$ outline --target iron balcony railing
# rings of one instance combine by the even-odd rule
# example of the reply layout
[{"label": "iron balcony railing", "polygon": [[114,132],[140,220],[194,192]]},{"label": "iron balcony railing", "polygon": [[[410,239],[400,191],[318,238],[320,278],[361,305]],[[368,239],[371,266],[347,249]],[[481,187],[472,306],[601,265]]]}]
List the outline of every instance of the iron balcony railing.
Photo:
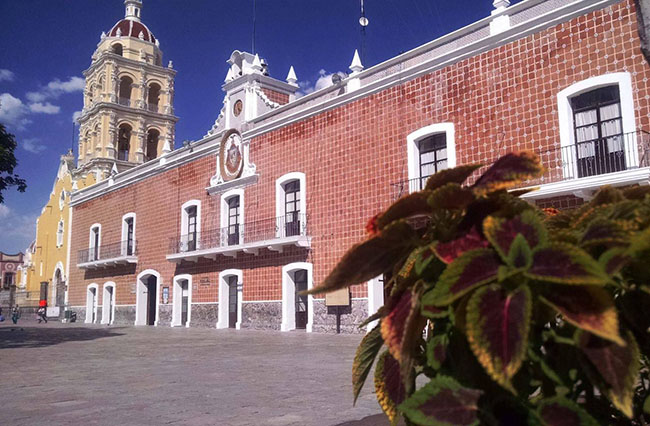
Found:
[{"label": "iron balcony railing", "polygon": [[92,247],[78,251],[78,264],[100,261],[106,261],[123,257],[132,256],[137,256],[137,241],[133,240],[129,240],[116,243]]},{"label": "iron balcony railing", "polygon": [[[650,133],[645,131],[637,131],[550,149],[546,150],[534,150],[545,168],[545,173],[539,178],[523,182],[521,186],[539,185],[593,176],[601,175],[633,169],[650,166]],[[396,198],[421,190],[425,187],[428,176],[398,182],[391,184]],[[499,158],[492,158],[488,160],[475,161],[486,165],[468,179],[468,184],[473,183],[477,177],[489,166]]]},{"label": "iron balcony railing", "polygon": [[288,237],[308,235],[307,220],[307,214],[288,214],[280,217],[234,225],[216,229],[197,232],[170,238],[169,254],[176,254],[223,247],[234,246]]},{"label": "iron balcony railing", "polygon": [[121,105],[129,107],[131,107],[131,99],[129,98],[125,98],[121,97],[119,98],[118,99],[118,104]]}]

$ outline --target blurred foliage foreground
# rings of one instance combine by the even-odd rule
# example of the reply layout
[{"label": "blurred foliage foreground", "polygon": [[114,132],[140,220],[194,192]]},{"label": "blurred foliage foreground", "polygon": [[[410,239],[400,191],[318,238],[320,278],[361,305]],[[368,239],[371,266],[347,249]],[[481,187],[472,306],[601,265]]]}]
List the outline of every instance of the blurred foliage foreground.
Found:
[{"label": "blurred foliage foreground", "polygon": [[603,186],[590,202],[571,212],[537,208],[518,197],[528,190],[508,190],[544,172],[536,155],[527,152],[504,155],[470,185],[462,185],[480,166],[472,165],[445,170],[430,177],[424,190],[401,198],[367,224],[368,238],[350,249],[326,279],[310,294],[323,294],[384,275],[385,305],[365,322],[379,324],[363,338],[355,357],[352,374],[355,401],[374,364],[374,386],[379,403],[393,425],[402,419],[408,425],[591,425],[646,424],[650,419],[648,354],[650,350],[650,187],[637,186],[621,190]]}]

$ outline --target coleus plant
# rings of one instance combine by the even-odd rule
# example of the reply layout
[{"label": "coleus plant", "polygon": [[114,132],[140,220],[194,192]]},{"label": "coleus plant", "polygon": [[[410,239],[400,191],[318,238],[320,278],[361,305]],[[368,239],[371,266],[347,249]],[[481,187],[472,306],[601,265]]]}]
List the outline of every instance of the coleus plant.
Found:
[{"label": "coleus plant", "polygon": [[445,170],[430,177],[424,189],[401,198],[367,224],[368,239],[352,247],[322,283],[310,291],[313,295],[330,292],[384,275],[386,303],[361,326],[377,320],[379,324],[363,338],[355,357],[352,377],[355,402],[374,364],[375,390],[379,403],[393,425],[403,418],[407,425],[548,425],[645,424],[650,421],[648,354],[650,350],[650,194],[648,187],[635,187],[625,190],[603,187],[590,202],[573,211],[541,210],[518,197],[527,190],[511,190],[526,180],[541,176],[543,169],[534,153],[511,153],[499,159],[470,185],[462,185],[481,166],[469,165]]}]

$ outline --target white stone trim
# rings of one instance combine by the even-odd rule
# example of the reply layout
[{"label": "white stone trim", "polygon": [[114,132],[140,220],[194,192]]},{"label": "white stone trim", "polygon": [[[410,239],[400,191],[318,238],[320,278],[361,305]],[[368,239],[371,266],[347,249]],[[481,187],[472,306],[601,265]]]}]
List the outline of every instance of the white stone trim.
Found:
[{"label": "white stone trim", "polygon": [[[56,300],[58,291],[56,279],[56,275],[57,271],[60,271],[61,279],[63,282],[67,282],[63,263],[59,260],[55,266],[54,271],[52,277],[52,304],[56,306]],[[66,283],[66,289],[67,285]]]},{"label": "white stone trim", "polygon": [[[86,307],[85,305],[86,313],[86,317],[84,322],[88,324],[95,323],[97,320],[97,316],[98,300],[99,296],[98,291],[98,284],[93,283],[87,286],[86,299]],[[94,297],[92,291],[90,290],[94,290]],[[89,315],[90,311],[93,314]]]},{"label": "white stone trim", "polygon": [[[103,284],[102,303],[102,315],[101,324],[113,324],[115,319],[115,315],[116,285],[114,281],[110,281]],[[112,289],[112,294],[110,300],[111,313],[110,318],[111,318],[110,322],[108,321],[107,308],[108,308],[107,303],[108,289],[110,286]]]},{"label": "white stone trim", "polygon": [[[295,285],[290,273],[300,269],[307,270],[307,286],[308,290],[313,288],[313,264],[305,262],[296,262],[284,266],[282,269],[282,314],[281,331],[288,331],[295,330]],[[312,295],[308,295],[308,318],[306,328],[306,332],[313,332],[313,327],[314,299]]]},{"label": "white stone trim", "polygon": [[218,301],[213,301],[215,302],[192,302],[191,305],[218,305]]},{"label": "white stone trim", "polygon": [[280,303],[282,302],[281,298],[280,300],[263,300],[247,301],[243,301],[244,304],[248,304],[263,303]]},{"label": "white stone trim", "polygon": [[446,134],[447,164],[447,168],[452,168],[456,166],[456,154],[455,129],[453,123],[436,123],[419,129],[411,133],[407,137],[408,174],[409,181],[420,177],[419,162],[419,149],[418,145],[420,141],[427,137],[438,134]]},{"label": "white stone trim", "polygon": [[[233,197],[238,196],[240,202],[238,222],[239,224],[239,245],[244,244],[244,236],[245,212],[245,203],[244,196],[245,192],[243,188],[238,188],[236,189],[232,189],[221,194],[220,209],[220,228],[223,229],[228,227],[228,200]],[[221,235],[222,238],[227,238],[227,232]],[[222,240],[221,246],[227,246]]]},{"label": "white stone trim", "polygon": [[173,278],[172,313],[171,327],[175,327],[184,326],[181,322],[182,310],[182,295],[180,281],[188,281],[188,313],[187,320],[185,327],[189,327],[191,322],[191,310],[189,308],[192,304],[192,274],[180,274],[182,275],[177,275]]},{"label": "white stone trim", "polygon": [[[370,317],[378,311],[380,307],[384,305],[384,288],[382,282],[379,280],[383,278],[380,276],[367,281],[368,307],[368,316]],[[367,325],[367,331],[371,331],[377,324],[379,320],[375,320]]]},{"label": "white stone trim", "polygon": [[[284,199],[285,192],[283,186],[287,183],[295,180],[299,181],[300,191],[300,215],[306,215],[307,211],[306,206],[307,194],[306,177],[304,172],[290,172],[278,178],[275,183],[276,195],[276,218],[282,217],[286,214],[285,209],[285,197]],[[279,237],[284,234],[279,228],[276,232],[276,236]]]},{"label": "white stone trim", "polygon": [[[636,125],[631,73],[627,72],[620,72],[596,76],[576,83],[564,89],[557,94],[559,127],[561,147],[565,147],[575,144],[574,123],[573,113],[570,103],[571,98],[601,87],[616,85],[619,87],[623,134],[628,134],[636,131]],[[562,148],[563,165],[563,174],[566,179],[578,177],[577,162],[570,159],[566,150]],[[633,168],[639,165],[638,151],[635,138],[631,149],[625,149],[626,165]]]},{"label": "white stone trim", "polygon": [[[69,228],[67,243],[66,266],[65,264],[66,277],[70,276],[69,275],[70,262],[71,254],[71,243],[72,233]],[[64,296],[64,306],[68,306],[68,299],[69,295],[68,292],[69,286],[66,280],[66,286]],[[69,209],[69,217],[68,222],[70,229],[72,224],[73,208],[71,206]]]},{"label": "white stone trim", "polygon": [[135,255],[137,242],[136,231],[137,233],[136,220],[136,212],[131,212],[126,214],[122,216],[121,243],[121,253],[124,257],[126,255],[127,245],[128,228],[126,225],[126,220],[132,217],[133,221],[133,251],[132,255]]},{"label": "white stone trim", "polygon": [[[93,233],[93,229],[98,228],[97,239],[97,248],[98,246],[97,254],[97,258],[101,258],[101,246],[102,234],[101,229],[102,225],[100,223],[96,223],[92,225],[91,226],[89,230],[89,247],[88,245],[89,250],[93,250],[94,248]],[[95,261],[99,259],[94,259],[94,261]],[[90,261],[90,257],[89,255],[89,259]]]},{"label": "white stone trim", "polygon": [[179,236],[181,239],[181,243],[187,243],[187,241],[183,241],[183,238],[187,239],[188,231],[188,225],[189,221],[188,210],[191,207],[196,207],[197,211],[196,226],[197,235],[196,248],[199,249],[200,245],[201,237],[200,239],[201,229],[202,216],[201,209],[201,201],[194,199],[186,202],[181,206],[181,226]]},{"label": "white stone trim", "polygon": [[136,282],[136,316],[134,325],[147,325],[147,305],[146,286],[143,279],[150,275],[156,277],[156,309],[154,326],[158,326],[159,316],[160,295],[162,284],[162,279],[160,273],[152,269],[148,269],[138,274]]},{"label": "white stone trim", "polygon": [[238,269],[227,269],[219,273],[218,306],[218,321],[216,325],[217,329],[229,328],[229,287],[226,278],[230,276],[237,276],[237,281],[238,302],[237,311],[237,319],[235,328],[238,330],[241,328],[243,296],[243,271]]}]

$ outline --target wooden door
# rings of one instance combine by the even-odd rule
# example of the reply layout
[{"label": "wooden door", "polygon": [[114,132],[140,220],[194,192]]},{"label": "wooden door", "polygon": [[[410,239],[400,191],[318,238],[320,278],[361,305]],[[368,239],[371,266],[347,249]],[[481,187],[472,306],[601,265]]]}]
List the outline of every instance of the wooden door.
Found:
[{"label": "wooden door", "polygon": [[156,277],[150,276],[148,280],[147,287],[147,325],[154,325],[156,317],[156,308],[157,286]]},{"label": "wooden door", "polygon": [[229,322],[228,324],[229,328],[235,328],[238,317],[237,313],[238,309],[238,280],[237,276],[228,276],[229,294],[229,301],[228,305],[229,313]]},{"label": "wooden door", "polygon": [[299,294],[299,292],[307,290],[307,270],[299,270],[294,273],[295,295],[295,315],[296,329],[305,329],[307,324],[308,312],[308,296]]}]

